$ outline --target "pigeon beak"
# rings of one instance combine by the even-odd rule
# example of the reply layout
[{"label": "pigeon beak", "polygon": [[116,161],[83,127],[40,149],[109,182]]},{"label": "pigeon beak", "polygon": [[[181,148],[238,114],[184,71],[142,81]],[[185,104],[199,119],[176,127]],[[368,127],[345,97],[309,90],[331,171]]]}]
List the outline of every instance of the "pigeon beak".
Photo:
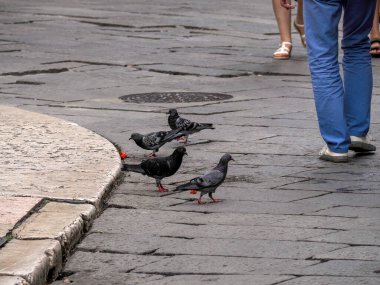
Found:
[{"label": "pigeon beak", "polygon": [[132,138],[129,138],[130,141]]},{"label": "pigeon beak", "polygon": [[184,155],[188,156],[188,153],[186,152],[185,151]]},{"label": "pigeon beak", "polygon": [[232,161],[235,161],[235,159],[231,158]]}]

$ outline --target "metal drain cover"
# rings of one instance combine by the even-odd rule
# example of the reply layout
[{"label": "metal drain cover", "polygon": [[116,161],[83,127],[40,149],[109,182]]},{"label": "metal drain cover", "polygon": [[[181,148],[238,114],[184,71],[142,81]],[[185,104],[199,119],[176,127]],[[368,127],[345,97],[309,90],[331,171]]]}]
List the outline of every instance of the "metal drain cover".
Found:
[{"label": "metal drain cover", "polygon": [[146,93],[126,95],[120,97],[120,99],[126,102],[137,103],[176,103],[199,102],[216,101],[225,100],[233,98],[232,95],[217,93],[192,92],[154,92],[152,93]]}]

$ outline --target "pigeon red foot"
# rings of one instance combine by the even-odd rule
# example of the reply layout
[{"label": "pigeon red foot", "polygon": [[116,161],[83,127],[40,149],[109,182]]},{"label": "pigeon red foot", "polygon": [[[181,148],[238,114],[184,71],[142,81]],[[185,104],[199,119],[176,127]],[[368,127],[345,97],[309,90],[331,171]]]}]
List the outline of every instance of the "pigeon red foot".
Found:
[{"label": "pigeon red foot", "polygon": [[166,188],[161,184],[159,184],[158,189],[157,191],[160,192],[168,192],[168,189]]}]

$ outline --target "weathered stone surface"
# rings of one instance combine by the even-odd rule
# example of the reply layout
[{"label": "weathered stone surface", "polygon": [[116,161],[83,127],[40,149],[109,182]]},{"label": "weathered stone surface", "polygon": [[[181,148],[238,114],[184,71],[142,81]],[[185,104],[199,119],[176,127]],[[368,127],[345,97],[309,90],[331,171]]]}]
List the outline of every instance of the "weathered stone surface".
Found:
[{"label": "weathered stone surface", "polygon": [[32,215],[26,220],[16,229],[11,233],[19,239],[57,239],[65,250],[70,250],[80,239],[84,231],[88,230],[92,222],[95,218],[96,210],[94,206],[89,204],[74,204],[64,203],[50,202],[37,212]]},{"label": "weathered stone surface", "polygon": [[372,277],[345,277],[323,276],[303,276],[305,277],[300,277],[292,279],[288,281],[281,283],[283,285],[308,285],[312,284],[325,285],[332,285],[330,284],[339,285],[359,285],[357,284],[366,285],[376,285],[380,283],[380,278]]},{"label": "weathered stone surface", "polygon": [[0,275],[6,275],[21,276],[32,285],[44,284],[48,278],[55,279],[62,268],[62,254],[59,242],[54,240],[17,240],[13,239],[0,249]]},{"label": "weathered stone surface", "polygon": [[68,263],[64,270],[76,272],[80,271],[85,272],[90,272],[127,273],[135,268],[140,267],[166,259],[168,257],[158,256],[150,256],[138,255],[122,254],[124,255],[109,253],[87,252],[77,251],[72,257],[69,264]]},{"label": "weathered stone surface", "polygon": [[193,274],[195,275],[183,275],[171,276],[157,280],[147,282],[146,285],[173,285],[177,284],[186,285],[203,285],[207,284],[214,285],[226,285],[230,284],[241,285],[252,284],[269,285],[284,281],[293,277],[289,276],[281,276],[255,275],[199,275]]},{"label": "weathered stone surface", "polygon": [[[324,143],[320,136],[307,64],[306,50],[300,44],[299,37],[293,37],[292,59],[288,61],[273,61],[272,54],[278,45],[278,29],[271,5],[259,0],[216,1],[192,0],[185,3],[171,0],[107,1],[15,1],[5,0],[0,13],[0,26],[4,26],[0,41],[0,103],[55,116],[74,122],[98,133],[120,146],[129,155],[124,163],[141,163],[146,152],[128,139],[133,132],[146,133],[168,129],[166,111],[174,107],[186,118],[199,122],[212,122],[216,128],[191,135],[186,147],[189,154],[176,174],[162,181],[170,190],[214,166],[224,153],[230,152],[236,160],[231,163],[225,182],[214,195],[223,199],[223,203],[198,205],[189,193],[157,193],[154,179],[134,173],[127,173],[118,188],[112,193],[104,211],[67,264],[64,274],[55,284],[71,281],[75,284],[251,284],[378,284],[377,238],[374,232],[379,230],[379,153],[363,156],[349,152],[350,164],[338,165],[318,160],[318,152]],[[99,168],[108,156],[97,156],[102,150],[88,139],[83,140],[73,132],[63,139],[65,150],[57,147],[55,141],[41,138],[53,130],[51,124],[37,125],[38,134],[30,137],[38,143],[25,142],[26,150],[14,144],[13,154],[21,156],[20,170],[32,169],[36,175],[46,162],[62,163],[69,158],[75,160],[71,168],[54,168],[48,175],[60,186],[74,179],[79,187],[86,186],[83,179],[89,177],[96,183],[99,177],[91,171]],[[141,93],[176,92],[210,92],[230,94],[233,98],[216,102],[128,103],[120,101],[119,96]],[[380,63],[373,60],[374,88],[371,133],[375,142],[380,141],[380,89],[377,85]],[[89,192],[82,188],[63,188],[56,190],[66,194],[72,190],[78,200],[94,202],[99,188],[91,185]],[[51,151],[52,157],[41,156],[43,163],[33,163],[23,155],[43,154],[42,150]],[[158,156],[168,156],[179,143],[174,140],[160,149]],[[76,138],[87,145],[81,149],[88,153],[80,157],[71,149]],[[32,122],[28,121],[8,131],[30,127]],[[44,194],[57,194],[43,183]],[[76,167],[79,157],[83,159],[82,173]],[[35,192],[25,188],[29,196],[37,197]],[[52,199],[69,198],[56,195]]]},{"label": "weathered stone surface", "polygon": [[329,207],[329,208],[322,210],[319,211],[311,214],[327,216],[338,216],[342,217],[361,218],[368,218],[379,217],[380,215],[380,208],[355,207],[347,206],[342,205],[342,206]]},{"label": "weathered stone surface", "polygon": [[200,274],[272,274],[274,271],[277,274],[287,274],[291,275],[295,271],[311,265],[316,264],[314,261],[304,260],[275,259],[259,258],[220,257],[218,255],[211,258],[206,256],[174,256],[148,265],[137,268],[132,272],[139,273],[156,273],[177,275],[186,274],[191,274],[195,273]]},{"label": "weathered stone surface", "polygon": [[0,284],[5,285],[29,285],[29,283],[24,279],[20,277],[12,276],[0,276]]},{"label": "weathered stone surface", "polygon": [[380,259],[380,247],[376,246],[351,246],[322,254],[318,254],[313,257],[316,259],[321,259],[325,260],[330,259],[335,260],[333,259],[348,260],[356,260],[379,261]]},{"label": "weathered stone surface", "polygon": [[132,208],[137,209],[159,209],[168,207],[186,202],[186,200],[172,198],[162,197],[161,196],[159,200],[157,197],[153,197],[137,195],[131,195],[115,194],[107,203],[109,206],[118,207]]},{"label": "weathered stone surface", "polygon": [[305,268],[299,270],[300,275],[308,275],[335,276],[358,277],[364,277],[362,276],[371,277],[379,277],[378,274],[380,263],[379,261],[372,261],[350,260],[331,260],[326,262],[325,262]]},{"label": "weathered stone surface", "polygon": [[189,240],[180,244],[172,244],[169,246],[164,246],[156,251],[158,253],[167,254],[196,255],[226,256],[263,258],[296,259],[300,260],[309,258],[318,252],[326,252],[343,247],[346,245],[336,244],[330,244],[316,243],[280,241],[254,240],[224,239],[198,238],[197,239]]},{"label": "weathered stone surface", "polygon": [[122,254],[145,254],[154,253],[158,249],[162,247],[168,247],[172,246],[181,242],[181,240],[176,238],[153,236],[146,234],[137,233],[128,235],[124,234],[108,233],[92,233],[86,237],[77,247],[79,250],[95,252],[110,252]]},{"label": "weathered stone surface", "polygon": [[328,234],[310,238],[308,240],[323,242],[336,242],[345,243],[353,245],[375,245],[380,246],[380,230],[349,230],[347,231],[342,231]]},{"label": "weathered stone surface", "polygon": [[25,216],[27,215],[30,210],[38,204],[42,200],[39,198],[19,197],[0,196],[0,239],[6,235],[10,230],[12,230],[16,223]]},{"label": "weathered stone surface", "polygon": [[52,285],[63,285],[69,282],[79,285],[89,285],[87,284],[96,285],[102,285],[107,284],[111,285],[130,284],[146,284],[146,282],[157,282],[165,277],[161,275],[149,274],[139,274],[120,272],[112,272],[112,274],[108,274],[100,270],[93,272],[79,272],[75,273],[63,278],[62,280],[58,280],[52,283]]},{"label": "weathered stone surface", "polygon": [[[34,197],[43,197],[90,201],[98,205],[107,185],[115,178],[119,170],[119,156],[113,145],[98,135],[75,124],[51,117],[10,107],[0,106],[0,115],[2,123],[2,131],[0,135],[0,141],[2,152],[1,158],[2,162],[0,186],[2,190],[2,195],[28,195]],[[91,159],[91,169],[88,168],[89,158]],[[63,129],[65,133],[64,138],[62,134]],[[18,159],[14,159],[16,155]]]}]

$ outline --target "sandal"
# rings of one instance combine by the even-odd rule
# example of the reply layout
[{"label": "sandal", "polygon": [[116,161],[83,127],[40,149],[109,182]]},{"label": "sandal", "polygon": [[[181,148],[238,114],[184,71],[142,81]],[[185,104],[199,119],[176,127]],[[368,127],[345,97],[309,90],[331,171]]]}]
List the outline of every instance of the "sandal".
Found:
[{"label": "sandal", "polygon": [[291,57],[291,53],[292,45],[290,42],[282,42],[279,47],[273,54],[273,58],[276,59],[283,60],[288,59]]},{"label": "sandal", "polygon": [[[380,38],[375,38],[370,41],[371,47],[369,52],[373,58],[380,58]],[[379,44],[375,46],[372,45],[375,43]]]},{"label": "sandal", "polygon": [[306,47],[306,37],[304,31],[304,25],[303,25],[296,23],[296,20],[294,20],[293,24],[295,28],[300,35],[301,38],[301,42],[304,47]]}]

